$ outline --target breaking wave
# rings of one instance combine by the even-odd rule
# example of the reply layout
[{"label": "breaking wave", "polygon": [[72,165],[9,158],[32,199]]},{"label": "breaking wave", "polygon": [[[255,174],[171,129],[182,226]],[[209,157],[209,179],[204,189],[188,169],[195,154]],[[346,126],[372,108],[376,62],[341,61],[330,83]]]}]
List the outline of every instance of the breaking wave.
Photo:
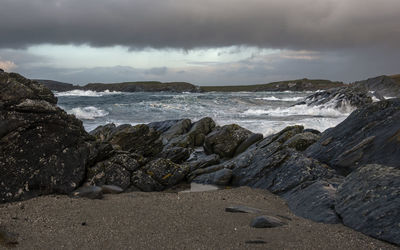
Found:
[{"label": "breaking wave", "polygon": [[90,106],[86,107],[82,107],[84,108],[78,107],[70,110],[66,113],[73,114],[79,119],[90,120],[94,120],[95,118],[104,117],[108,115],[109,114],[107,111],[100,109],[97,108],[93,106]]},{"label": "breaking wave", "polygon": [[295,101],[303,100],[305,98],[303,97],[288,97],[278,98],[274,96],[272,96],[268,97],[256,98],[254,99],[260,100],[277,101],[284,101],[288,102]]},{"label": "breaking wave", "polygon": [[59,97],[72,96],[80,96],[95,97],[99,97],[107,95],[115,95],[123,93],[121,92],[105,90],[104,92],[100,92],[89,90],[70,90],[72,91],[60,92],[54,92],[55,96]]}]

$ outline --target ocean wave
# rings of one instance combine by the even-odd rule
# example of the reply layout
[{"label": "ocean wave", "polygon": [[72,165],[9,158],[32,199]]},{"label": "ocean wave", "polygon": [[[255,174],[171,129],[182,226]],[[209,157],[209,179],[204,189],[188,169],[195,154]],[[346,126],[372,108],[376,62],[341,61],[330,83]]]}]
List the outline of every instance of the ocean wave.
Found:
[{"label": "ocean wave", "polygon": [[84,108],[78,107],[70,110],[66,113],[73,114],[79,119],[90,120],[94,120],[95,118],[104,117],[108,115],[109,114],[107,111],[100,109],[97,108],[93,106],[90,106],[86,107],[82,107]]},{"label": "ocean wave", "polygon": [[89,90],[70,90],[72,91],[60,92],[54,92],[55,96],[59,97],[68,96],[80,96],[95,97],[99,97],[107,95],[115,95],[120,94],[123,92],[105,90],[104,92],[100,92]]},{"label": "ocean wave", "polygon": [[278,98],[274,96],[269,96],[271,97],[266,97],[256,98],[254,99],[260,100],[277,101],[287,101],[285,102],[298,101],[304,99],[304,97],[288,97]]},{"label": "ocean wave", "polygon": [[351,108],[337,109],[331,107],[321,106],[294,105],[296,106],[285,108],[280,107],[273,109],[249,109],[244,112],[245,115],[257,115],[255,116],[267,115],[276,117],[295,116],[315,116],[338,117],[347,116],[355,109]]}]

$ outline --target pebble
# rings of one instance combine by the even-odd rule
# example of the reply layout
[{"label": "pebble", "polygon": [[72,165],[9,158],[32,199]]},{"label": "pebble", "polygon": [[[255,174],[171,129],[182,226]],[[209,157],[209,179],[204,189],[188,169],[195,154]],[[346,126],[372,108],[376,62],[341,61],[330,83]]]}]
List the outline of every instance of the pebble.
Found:
[{"label": "pebble", "polygon": [[83,186],[74,191],[72,194],[75,197],[83,197],[91,199],[100,199],[103,197],[102,188],[101,188],[97,186]]},{"label": "pebble", "polygon": [[263,215],[257,217],[252,220],[250,226],[256,228],[270,228],[282,226],[287,224],[283,222],[277,218],[272,216]]}]

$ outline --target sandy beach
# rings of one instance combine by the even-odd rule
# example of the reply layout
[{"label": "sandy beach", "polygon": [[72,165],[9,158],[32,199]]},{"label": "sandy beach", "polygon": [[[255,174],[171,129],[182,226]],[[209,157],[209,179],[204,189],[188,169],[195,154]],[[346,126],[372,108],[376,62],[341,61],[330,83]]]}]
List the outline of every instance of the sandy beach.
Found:
[{"label": "sandy beach", "polygon": [[[267,191],[243,187],[239,188],[202,192],[171,192],[152,193],[134,192],[115,195],[107,195],[101,200],[78,199],[65,196],[44,196],[21,202],[8,203],[0,206],[0,223],[2,228],[17,235],[18,244],[5,246],[17,249],[257,249],[397,249],[395,246],[372,238],[339,224],[333,225],[317,223],[293,215],[283,200]],[[250,227],[250,221],[258,214],[236,213],[225,212],[225,208],[232,205],[244,205],[264,210],[263,215],[272,215],[288,224],[280,227],[258,229]]]}]

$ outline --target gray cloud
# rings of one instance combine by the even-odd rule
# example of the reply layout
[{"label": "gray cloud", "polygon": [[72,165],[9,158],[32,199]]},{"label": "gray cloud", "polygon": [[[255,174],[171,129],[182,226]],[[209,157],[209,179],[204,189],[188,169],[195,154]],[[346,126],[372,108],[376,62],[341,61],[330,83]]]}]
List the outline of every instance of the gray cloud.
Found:
[{"label": "gray cloud", "polygon": [[196,47],[215,47],[235,45],[245,45],[269,48],[282,48],[324,50],[376,46],[399,49],[400,45],[400,0],[294,0],[290,1],[276,0],[114,0],[53,0],[0,0],[0,27],[1,33],[0,48],[20,48],[35,44],[51,43],[56,44],[88,44],[95,46],[125,45],[134,48],[150,47],[159,48],[179,48],[190,49]]}]

